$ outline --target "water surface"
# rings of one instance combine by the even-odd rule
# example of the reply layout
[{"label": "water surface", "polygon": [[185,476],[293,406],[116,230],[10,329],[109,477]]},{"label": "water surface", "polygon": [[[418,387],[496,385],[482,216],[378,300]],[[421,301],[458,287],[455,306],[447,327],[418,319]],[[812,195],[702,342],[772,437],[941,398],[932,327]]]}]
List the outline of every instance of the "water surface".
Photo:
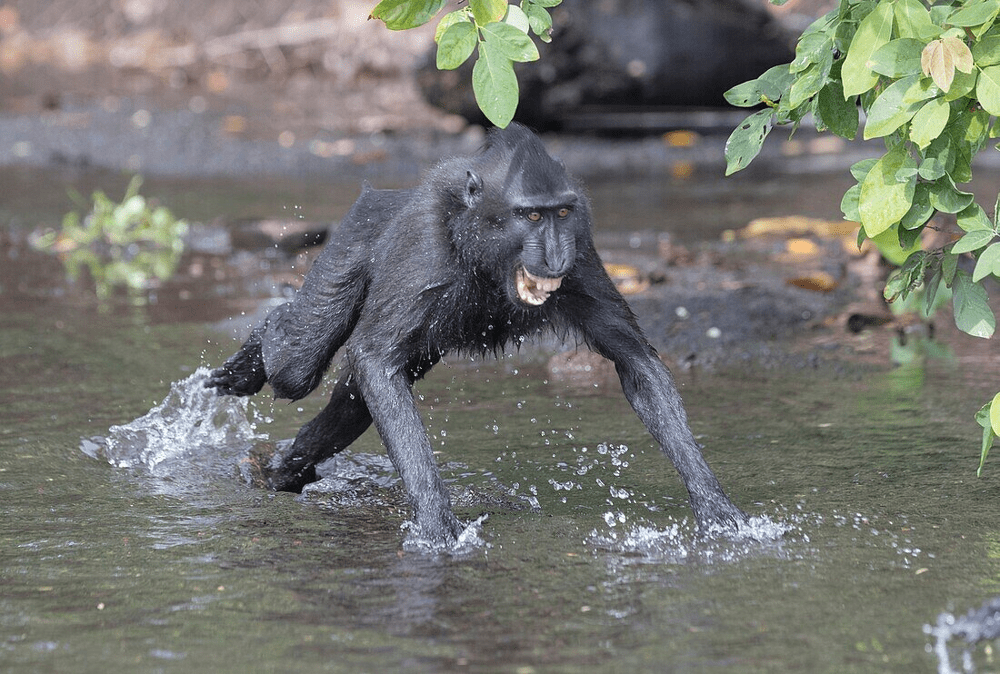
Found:
[{"label": "water surface", "polygon": [[52,284],[41,258],[21,259],[5,273],[0,291],[0,488],[6,514],[0,525],[0,664],[11,671],[243,672],[390,671],[669,671],[810,672],[935,671],[923,626],[944,610],[961,612],[1000,592],[999,470],[992,461],[977,480],[979,434],[970,417],[997,386],[985,376],[996,355],[953,345],[958,357],[899,368],[746,369],[675,373],[705,455],[736,502],[785,533],[763,542],[698,539],[693,530],[682,484],[628,406],[615,382],[602,377],[568,381],[551,374],[539,350],[488,363],[451,359],[418,386],[421,408],[462,519],[482,521],[482,544],[459,555],[414,553],[403,548],[408,509],[376,436],[369,431],[329,472],[327,487],[299,496],[249,488],[240,477],[246,449],[289,437],[324,402],[322,391],[292,405],[257,396],[248,407],[247,435],[227,446],[177,441],[176,453],[161,467],[112,465],[82,452],[80,442],[145,414],[200,366],[218,364],[237,345],[214,325],[231,307],[193,296],[197,310],[185,311],[182,298],[169,306],[98,305],[73,289]]}]

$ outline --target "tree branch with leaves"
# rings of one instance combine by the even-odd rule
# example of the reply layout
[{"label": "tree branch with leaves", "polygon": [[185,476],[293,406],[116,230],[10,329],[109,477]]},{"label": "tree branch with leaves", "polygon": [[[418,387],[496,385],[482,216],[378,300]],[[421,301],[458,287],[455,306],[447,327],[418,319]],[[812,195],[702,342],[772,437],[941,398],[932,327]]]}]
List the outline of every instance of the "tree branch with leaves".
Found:
[{"label": "tree branch with leaves", "polygon": [[[727,176],[746,167],[757,155],[774,125],[790,125],[793,132],[809,114],[819,130],[854,140],[861,124],[858,107],[865,112],[863,139],[883,138],[885,154],[853,164],[851,172],[857,182],[844,196],[841,205],[845,218],[860,223],[859,242],[869,238],[899,269],[888,278],[884,294],[888,302],[901,301],[923,293],[922,312],[928,317],[944,293],[951,292],[955,324],[969,335],[992,338],[997,324],[982,283],[988,277],[1000,278],[1000,196],[991,217],[961,185],[973,181],[972,159],[1000,133],[1000,0],[943,1],[927,3],[917,0],[841,0],[838,7],[811,24],[799,38],[793,62],[769,69],[757,79],[738,85],[725,94],[729,103],[744,107],[765,106],[745,119],[730,136],[726,146]],[[935,250],[921,250],[918,237],[938,212],[955,215],[957,239]],[[1000,392],[975,415],[983,430],[980,470],[1000,430]],[[960,268],[959,257],[968,255],[976,261],[971,273]]]},{"label": "tree branch with leaves", "polygon": [[[534,34],[544,42],[550,41],[552,22],[548,9],[559,5],[562,0],[523,0],[518,4],[508,4],[507,0],[469,0],[467,6],[444,15],[435,32],[437,47],[436,64],[439,69],[449,70],[458,68],[475,54],[472,81],[477,104],[491,123],[499,127],[506,127],[513,118],[518,104],[519,90],[513,63],[538,60],[539,54],[530,34]],[[448,0],[383,0],[372,10],[371,18],[382,20],[390,30],[404,30],[427,24],[445,8]]]}]

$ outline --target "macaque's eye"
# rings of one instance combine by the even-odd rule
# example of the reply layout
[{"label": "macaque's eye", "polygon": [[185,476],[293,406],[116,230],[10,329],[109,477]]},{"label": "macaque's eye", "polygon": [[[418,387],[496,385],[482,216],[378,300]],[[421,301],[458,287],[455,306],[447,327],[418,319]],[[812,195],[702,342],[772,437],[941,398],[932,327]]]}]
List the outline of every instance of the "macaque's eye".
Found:
[{"label": "macaque's eye", "polygon": [[569,216],[571,212],[571,208],[563,207],[558,210],[557,214],[559,218],[563,219]]},{"label": "macaque's eye", "polygon": [[534,222],[538,222],[542,219],[542,215],[537,211],[530,211],[525,216],[529,221]]}]

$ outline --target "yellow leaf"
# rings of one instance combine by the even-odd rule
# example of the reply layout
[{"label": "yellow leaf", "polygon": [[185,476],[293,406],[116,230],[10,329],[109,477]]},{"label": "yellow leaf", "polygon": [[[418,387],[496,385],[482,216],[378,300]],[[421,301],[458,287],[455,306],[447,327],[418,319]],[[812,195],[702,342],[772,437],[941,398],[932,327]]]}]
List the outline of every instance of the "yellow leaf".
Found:
[{"label": "yellow leaf", "polygon": [[936,85],[945,93],[949,90],[954,78],[955,66],[954,57],[952,51],[946,47],[944,39],[939,39],[931,42],[924,48],[921,54],[921,67],[924,75],[931,77]]},{"label": "yellow leaf", "polygon": [[942,39],[945,50],[951,54],[954,67],[958,70],[967,74],[972,72],[973,64],[973,56],[971,51],[964,41],[957,37],[949,36]]}]

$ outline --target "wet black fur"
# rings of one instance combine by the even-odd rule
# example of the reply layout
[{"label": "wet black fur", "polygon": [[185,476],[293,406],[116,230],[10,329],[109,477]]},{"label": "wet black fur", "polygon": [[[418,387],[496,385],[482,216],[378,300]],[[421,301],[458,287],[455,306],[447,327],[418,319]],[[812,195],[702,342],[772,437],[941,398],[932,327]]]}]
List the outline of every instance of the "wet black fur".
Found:
[{"label": "wet black fur", "polygon": [[[273,489],[297,491],[316,478],[315,465],[347,447],[374,422],[409,495],[422,535],[447,543],[461,532],[411,393],[411,386],[447,352],[497,352],[547,329],[573,335],[615,363],[626,397],[683,478],[700,525],[743,523],[746,516],[727,498],[689,430],[682,402],[668,371],[642,335],[629,308],[608,277],[593,246],[589,202],[562,165],[547,154],[539,139],[522,126],[493,131],[477,156],[441,162],[415,189],[375,190],[367,186],[314,265],[294,299],[274,310],[230,359],[207,382],[221,394],[252,395],[269,382],[277,397],[300,399],[316,388],[335,354],[343,347],[345,358],[328,406],[299,431],[291,449],[274,457],[267,476]],[[515,273],[520,264],[537,277],[564,277],[561,286],[539,307],[520,302],[515,291]]]}]

